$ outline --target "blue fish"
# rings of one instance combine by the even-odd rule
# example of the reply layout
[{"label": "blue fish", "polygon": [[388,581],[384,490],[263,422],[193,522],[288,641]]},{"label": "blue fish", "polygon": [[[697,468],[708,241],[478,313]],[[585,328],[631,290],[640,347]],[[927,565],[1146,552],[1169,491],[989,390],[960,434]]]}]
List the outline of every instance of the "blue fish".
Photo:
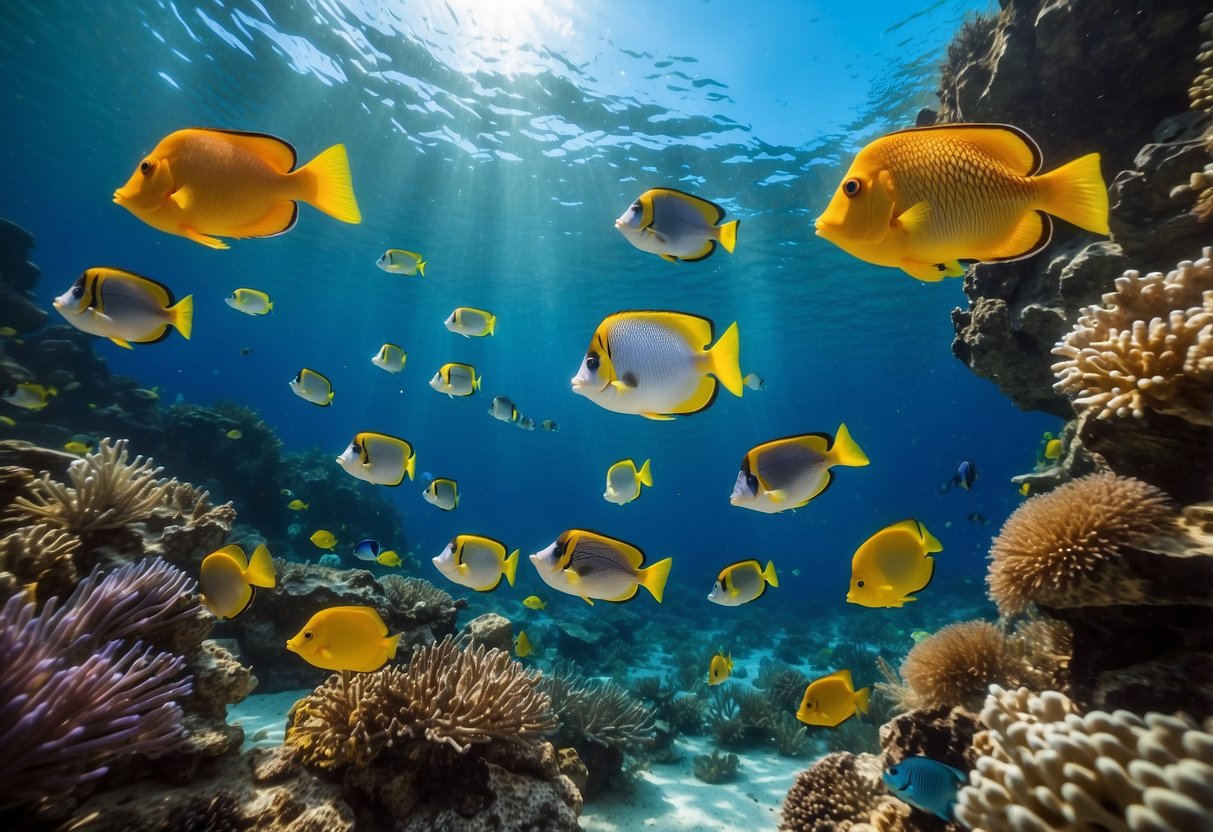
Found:
[{"label": "blue fish", "polygon": [[354,548],[353,553],[356,558],[363,561],[372,562],[376,561],[381,551],[381,546],[378,541],[371,539],[365,539],[358,542]]},{"label": "blue fish", "polygon": [[940,489],[940,493],[943,493],[955,486],[962,488],[967,491],[971,490],[973,483],[977,476],[977,469],[975,463],[970,460],[964,460],[958,467],[956,472],[949,481],[944,484]]},{"label": "blue fish", "polygon": [[882,781],[895,796],[912,806],[949,821],[953,819],[953,810],[959,788],[968,783],[968,775],[963,771],[923,756],[911,756],[888,768],[882,773]]}]

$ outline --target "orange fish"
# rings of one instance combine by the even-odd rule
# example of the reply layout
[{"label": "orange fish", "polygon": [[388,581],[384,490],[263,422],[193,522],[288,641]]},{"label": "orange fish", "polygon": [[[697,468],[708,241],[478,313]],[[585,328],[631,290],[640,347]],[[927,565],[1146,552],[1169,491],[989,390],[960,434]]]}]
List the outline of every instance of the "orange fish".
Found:
[{"label": "orange fish", "polygon": [[296,171],[297,151],[286,141],[266,134],[208,129],[183,129],[168,135],[143,160],[125,185],[114,193],[114,201],[153,227],[220,250],[229,246],[216,236],[237,238],[274,236],[288,231],[297,222],[298,201],[306,202],[342,221],[355,224],[362,220],[352,187],[347,155],[343,145],[334,145]]}]

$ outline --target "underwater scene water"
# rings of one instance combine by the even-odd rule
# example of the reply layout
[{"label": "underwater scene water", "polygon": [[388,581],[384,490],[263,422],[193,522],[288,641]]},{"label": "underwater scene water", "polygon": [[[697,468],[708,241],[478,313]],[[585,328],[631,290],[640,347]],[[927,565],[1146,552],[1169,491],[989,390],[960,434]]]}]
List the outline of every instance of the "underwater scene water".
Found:
[{"label": "underwater scene water", "polygon": [[[12,828],[373,829],[1196,829],[1213,825],[1213,643],[1210,639],[1213,269],[1210,265],[1210,22],[1189,3],[882,0],[881,4],[666,2],[161,0],[145,3],[15,3],[4,14],[2,261],[0,528],[6,746],[36,749],[29,762],[0,763],[0,814]],[[1012,748],[1021,715],[1085,771],[1166,745],[1156,776],[1088,784],[1087,800],[1040,797],[1057,779]],[[335,144],[347,154],[299,191],[267,191]],[[469,396],[434,389],[450,364],[474,368]],[[1084,744],[1083,719],[1118,737],[1125,753]],[[407,355],[398,374],[371,362],[387,344]],[[604,500],[608,469],[639,496]],[[1003,784],[1004,756],[1038,792]],[[422,496],[456,481],[452,511]],[[616,226],[633,205],[641,231]],[[475,537],[437,562],[457,534]],[[652,476],[637,487],[626,459]]]}]

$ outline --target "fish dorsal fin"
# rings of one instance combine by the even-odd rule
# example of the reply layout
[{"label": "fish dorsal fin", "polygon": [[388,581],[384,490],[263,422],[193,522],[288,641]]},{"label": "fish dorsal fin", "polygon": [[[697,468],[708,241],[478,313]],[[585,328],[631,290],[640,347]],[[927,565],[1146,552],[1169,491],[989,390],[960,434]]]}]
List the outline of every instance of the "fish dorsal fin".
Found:
[{"label": "fish dorsal fin", "polygon": [[713,226],[720,222],[725,216],[726,212],[722,207],[712,202],[676,189],[668,188],[657,188],[649,192],[654,200],[661,199],[675,199],[695,209],[703,218],[706,223]]},{"label": "fish dorsal fin", "polygon": [[325,609],[326,613],[339,613],[353,617],[364,619],[372,624],[380,637],[386,637],[389,629],[375,608],[364,606],[338,606]]},{"label": "fish dorsal fin", "polygon": [[217,550],[214,554],[224,554],[233,559],[239,566],[242,571],[248,570],[248,562],[245,554],[243,550],[239,545],[233,544],[229,544]]},{"label": "fish dorsal fin", "polygon": [[[714,325],[711,319],[688,313],[665,310],[647,310],[645,311],[625,311],[609,316],[604,323],[611,322],[616,325],[631,321],[648,323],[670,329],[682,335],[695,348],[706,350],[714,339]],[[608,328],[608,341],[610,336],[613,326]]]},{"label": "fish dorsal fin", "polygon": [[1042,166],[1043,157],[1038,145],[1026,132],[1012,125],[996,123],[974,123],[931,126],[900,131],[891,135],[933,132],[942,136],[970,143],[1007,166],[1015,175],[1028,176],[1038,174]]},{"label": "fish dorsal fin", "polygon": [[100,272],[101,284],[98,288],[103,310],[105,287],[105,283],[116,279],[120,281],[125,280],[137,284],[150,295],[165,309],[173,305],[175,301],[172,292],[168,287],[156,280],[128,270],[111,267],[107,267]]},{"label": "fish dorsal fin", "polygon": [[284,139],[265,133],[203,128],[196,128],[200,132],[220,135],[225,140],[262,158],[279,172],[284,174],[292,171],[297,163],[297,154],[294,147]]},{"label": "fish dorsal fin", "polygon": [[844,682],[847,688],[851,690],[854,690],[851,672],[847,669],[843,669],[838,671],[825,678],[837,678]]},{"label": "fish dorsal fin", "polygon": [[634,569],[639,569],[644,561],[644,553],[638,548],[625,542],[591,531],[581,530],[575,544],[575,554],[580,555],[622,555]]}]

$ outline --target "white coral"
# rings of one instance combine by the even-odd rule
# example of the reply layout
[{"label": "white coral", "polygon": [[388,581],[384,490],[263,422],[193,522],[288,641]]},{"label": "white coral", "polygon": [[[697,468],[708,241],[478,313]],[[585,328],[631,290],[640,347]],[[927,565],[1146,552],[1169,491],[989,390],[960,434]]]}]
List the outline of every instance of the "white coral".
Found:
[{"label": "white coral", "polygon": [[1077,324],[1051,351],[1064,359],[1051,367],[1059,379],[1053,389],[1075,397],[1074,404],[1078,410],[1094,409],[1098,418],[1143,417],[1146,410],[1178,416],[1193,423],[1213,425],[1213,247],[1206,247],[1200,261],[1185,261],[1167,275],[1156,272],[1143,276],[1132,269],[1116,280],[1116,291],[1102,296],[1103,304],[1083,308]]}]

